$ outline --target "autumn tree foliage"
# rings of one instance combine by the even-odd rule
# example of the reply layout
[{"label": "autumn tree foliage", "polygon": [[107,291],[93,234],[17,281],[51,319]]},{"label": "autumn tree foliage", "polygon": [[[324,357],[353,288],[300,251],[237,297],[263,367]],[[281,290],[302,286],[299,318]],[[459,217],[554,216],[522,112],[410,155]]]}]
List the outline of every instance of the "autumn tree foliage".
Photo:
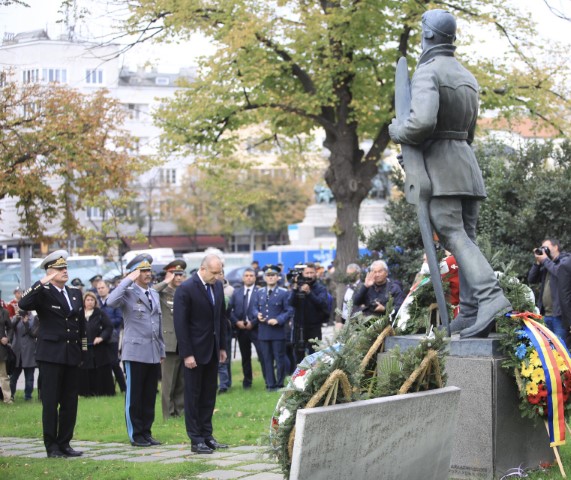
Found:
[{"label": "autumn tree foliage", "polygon": [[280,235],[285,236],[289,224],[302,221],[304,217],[306,207],[310,204],[313,184],[311,180],[296,177],[285,169],[267,172],[257,169],[245,169],[238,173],[232,169],[206,170],[192,164],[188,169],[181,186],[169,198],[169,209],[180,230],[192,234],[205,231],[230,237],[237,232],[245,232]]},{"label": "autumn tree foliage", "polygon": [[[43,240],[49,227],[59,226],[59,238],[69,238],[74,235],[87,235],[94,239],[104,239],[115,224],[115,231],[125,218],[121,216],[133,193],[130,186],[135,175],[147,165],[145,159],[130,154],[133,140],[121,127],[124,116],[123,108],[102,89],[90,95],[84,95],[66,86],[55,84],[20,84],[10,80],[10,72],[3,72],[3,85],[0,89],[0,160],[2,175],[0,182],[0,199],[14,197],[21,216],[20,236]],[[108,223],[93,226],[90,233],[79,224],[79,212],[89,206],[95,206],[108,213]]]},{"label": "autumn tree foliage", "polygon": [[[459,58],[479,77],[483,109],[497,109],[509,116],[538,115],[563,133],[567,130],[563,110],[569,106],[566,78],[568,67],[565,57],[547,56],[545,62],[538,62],[533,26],[530,16],[515,9],[514,4],[503,0],[440,1],[414,0],[219,0],[136,0],[129,3],[131,15],[125,26],[140,41],[151,39],[168,42],[187,38],[199,31],[217,46],[216,54],[203,58],[198,79],[165,105],[156,119],[165,130],[169,148],[194,152],[208,164],[224,163],[240,143],[238,132],[246,126],[262,125],[272,132],[267,140],[277,142],[320,131],[324,133],[323,145],[329,154],[325,179],[335,196],[337,208],[336,224],[338,269],[344,271],[346,264],[358,257],[358,209],[368,193],[382,153],[389,145],[388,126],[394,115],[393,106],[395,65],[401,55],[409,56],[411,66],[420,52],[420,16],[429,8],[445,8],[459,18]],[[472,38],[464,34],[469,24],[472,29],[499,35],[507,40],[506,56],[490,58],[481,50],[470,59],[465,53]],[[298,148],[293,140],[289,146]]]}]

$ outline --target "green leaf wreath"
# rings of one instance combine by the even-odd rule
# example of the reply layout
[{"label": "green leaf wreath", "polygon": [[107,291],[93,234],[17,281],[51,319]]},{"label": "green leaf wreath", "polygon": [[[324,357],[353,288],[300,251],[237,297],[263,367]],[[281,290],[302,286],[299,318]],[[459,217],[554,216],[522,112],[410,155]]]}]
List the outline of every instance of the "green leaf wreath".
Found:
[{"label": "green leaf wreath", "polygon": [[[418,346],[402,352],[397,348],[380,356],[379,364],[377,364],[377,354],[370,355],[370,360],[364,360],[373,345],[390,323],[388,315],[379,316],[364,316],[358,313],[338,334],[334,343],[320,346],[319,360],[309,365],[309,356],[299,365],[278,403],[270,429],[270,435],[264,440],[269,446],[269,453],[276,458],[285,476],[289,477],[291,463],[290,452],[297,410],[305,407],[326,384],[331,381],[332,375],[340,371],[347,381],[344,388],[332,388],[328,396],[316,402],[314,406],[321,406],[334,403],[345,403],[397,394],[402,385],[419,366],[430,349],[435,350],[443,382],[445,382],[444,366],[445,348],[444,333],[436,332],[432,339],[423,339]],[[439,387],[430,376],[412,384],[411,391],[425,390]],[[393,310],[389,303],[387,311]]]}]

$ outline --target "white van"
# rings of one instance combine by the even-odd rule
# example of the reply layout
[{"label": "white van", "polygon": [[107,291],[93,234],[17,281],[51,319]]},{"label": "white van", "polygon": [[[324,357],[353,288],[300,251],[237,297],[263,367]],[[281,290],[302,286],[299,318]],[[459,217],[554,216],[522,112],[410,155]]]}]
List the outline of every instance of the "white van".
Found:
[{"label": "white van", "polygon": [[249,266],[252,260],[252,255],[249,253],[225,253],[218,249],[210,248],[202,252],[183,253],[183,258],[187,264],[187,271],[190,271],[199,267],[202,260],[207,254],[215,254],[219,256],[223,262],[225,273],[238,267]]}]

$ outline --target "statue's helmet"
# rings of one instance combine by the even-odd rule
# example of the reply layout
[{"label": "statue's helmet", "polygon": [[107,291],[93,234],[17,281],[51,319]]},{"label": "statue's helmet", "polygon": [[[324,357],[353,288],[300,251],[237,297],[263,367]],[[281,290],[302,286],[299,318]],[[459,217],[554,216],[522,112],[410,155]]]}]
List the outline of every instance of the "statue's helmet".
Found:
[{"label": "statue's helmet", "polygon": [[456,38],[456,21],[454,16],[448,11],[440,9],[433,9],[425,12],[422,16],[423,37],[429,39],[433,38],[435,34],[438,35],[450,43],[454,42]]}]

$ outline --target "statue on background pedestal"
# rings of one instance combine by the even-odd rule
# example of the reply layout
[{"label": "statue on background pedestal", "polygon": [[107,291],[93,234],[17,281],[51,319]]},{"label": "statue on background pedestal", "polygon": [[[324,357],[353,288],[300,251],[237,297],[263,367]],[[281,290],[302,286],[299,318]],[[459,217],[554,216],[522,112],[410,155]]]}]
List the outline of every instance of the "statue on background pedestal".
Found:
[{"label": "statue on background pedestal", "polygon": [[314,187],[315,199],[315,203],[320,204],[329,204],[334,202],[334,196],[330,188],[322,185],[317,185]]},{"label": "statue on background pedestal", "polygon": [[410,116],[402,123],[395,119],[388,129],[393,142],[417,146],[422,152],[431,190],[428,207],[429,220],[444,247],[454,255],[459,266],[460,284],[460,313],[450,325],[452,331],[460,331],[461,337],[487,337],[495,317],[511,309],[511,304],[504,295],[493,270],[476,244],[476,227],[480,203],[486,196],[483,178],[471,145],[474,137],[478,107],[478,85],[473,75],[454,58],[456,25],[455,17],[445,10],[434,9],[424,13],[422,17],[422,53],[412,80]]}]

